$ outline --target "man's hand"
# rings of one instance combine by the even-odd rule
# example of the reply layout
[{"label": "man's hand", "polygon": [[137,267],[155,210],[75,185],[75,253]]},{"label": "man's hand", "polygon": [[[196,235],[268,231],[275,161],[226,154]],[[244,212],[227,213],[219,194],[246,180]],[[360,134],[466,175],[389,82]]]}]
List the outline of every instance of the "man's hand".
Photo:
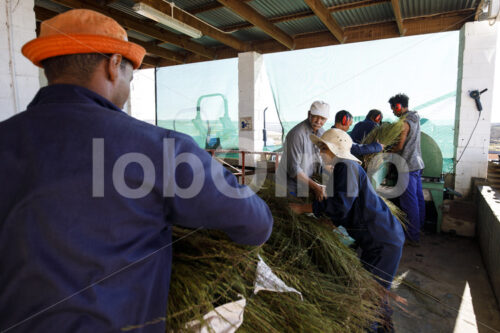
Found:
[{"label": "man's hand", "polygon": [[289,203],[289,206],[292,211],[297,214],[310,213],[312,212],[312,205],[310,204],[303,204],[293,203]]},{"label": "man's hand", "polygon": [[324,186],[317,183],[310,178],[309,178],[304,172],[297,173],[297,180],[303,183],[303,184],[307,184],[309,187],[313,192],[315,197],[318,201],[321,201],[325,198],[326,194],[325,188]]},{"label": "man's hand", "polygon": [[399,142],[391,149],[391,152],[398,152],[402,150],[406,141],[408,133],[409,133],[410,129],[410,128],[407,122],[405,120],[403,123],[403,129],[401,133]]},{"label": "man's hand", "polygon": [[325,186],[322,185],[314,182],[312,187],[316,200],[321,201],[325,199],[326,195],[326,193]]},{"label": "man's hand", "polygon": [[377,140],[377,142],[382,148],[382,152],[385,148],[385,145],[381,143]]}]

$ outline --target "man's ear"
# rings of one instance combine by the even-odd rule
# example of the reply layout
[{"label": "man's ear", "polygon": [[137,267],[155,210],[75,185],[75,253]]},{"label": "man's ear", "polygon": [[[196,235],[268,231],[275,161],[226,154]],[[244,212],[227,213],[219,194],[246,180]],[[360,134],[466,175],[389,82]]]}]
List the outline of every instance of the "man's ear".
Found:
[{"label": "man's ear", "polygon": [[114,54],[109,57],[109,58],[107,62],[107,69],[109,80],[115,82],[118,78],[121,64],[122,60],[122,55],[118,54]]}]

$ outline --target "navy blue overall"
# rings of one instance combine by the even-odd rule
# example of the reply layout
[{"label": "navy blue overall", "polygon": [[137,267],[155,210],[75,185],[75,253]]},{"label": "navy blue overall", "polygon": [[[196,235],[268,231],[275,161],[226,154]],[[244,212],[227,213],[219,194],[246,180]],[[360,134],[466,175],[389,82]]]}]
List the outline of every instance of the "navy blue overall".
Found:
[{"label": "navy blue overall", "polygon": [[407,214],[408,222],[407,233],[410,240],[418,242],[420,239],[420,231],[425,223],[425,203],[423,195],[421,177],[424,170],[416,170],[408,173],[408,184],[406,189],[403,194],[399,198],[399,204],[402,210]]},{"label": "navy blue overall", "polygon": [[[193,228],[212,228],[224,231],[236,242],[252,245],[261,244],[269,237],[272,227],[272,216],[266,204],[247,187],[238,185],[236,179],[186,135],[147,124],[129,116],[105,98],[82,87],[70,85],[53,85],[41,89],[25,111],[0,123],[0,332],[17,325],[11,332],[118,332],[125,326],[155,323],[133,332],[166,332],[165,322],[157,319],[166,316],[172,257],[172,225]],[[136,161],[120,169],[119,162],[125,156],[151,162],[156,172],[153,178],[147,179],[145,169]],[[134,197],[124,195],[118,188],[120,178],[133,190],[145,185],[145,195]],[[193,196],[178,191],[187,189],[201,175],[199,192]],[[225,196],[224,183],[232,188],[231,197]],[[93,139],[102,140],[102,147],[93,149]]]},{"label": "navy blue overall", "polygon": [[337,226],[341,225],[345,227],[351,237],[355,239],[362,250],[361,260],[365,268],[376,276],[379,283],[388,290],[398,267],[405,238],[401,224],[392,214],[387,206],[374,190],[363,168],[357,163],[350,160],[338,159],[327,187],[327,199],[320,202],[316,201],[313,204],[313,212],[317,215],[326,214]]},{"label": "navy blue overall", "polygon": [[349,133],[351,137],[355,143],[361,143],[365,136],[375,128],[378,124],[367,117],[365,120],[359,122],[354,126],[353,130]]}]

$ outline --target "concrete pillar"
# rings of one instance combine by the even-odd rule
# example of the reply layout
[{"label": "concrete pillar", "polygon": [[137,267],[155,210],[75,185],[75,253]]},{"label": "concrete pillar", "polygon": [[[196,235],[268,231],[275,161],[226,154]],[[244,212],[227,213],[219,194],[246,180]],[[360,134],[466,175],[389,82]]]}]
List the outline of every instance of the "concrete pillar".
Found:
[{"label": "concrete pillar", "polygon": [[156,100],[155,77],[155,69],[143,69],[135,72],[131,85],[130,99],[131,115],[132,116],[138,119],[149,123],[155,125],[155,117],[156,119],[155,110]]},{"label": "concrete pillar", "polygon": [[[499,75],[500,69],[498,65],[500,56],[497,52],[499,41],[498,34],[499,23],[492,26],[486,21],[465,23],[460,32],[459,63],[457,86],[457,97],[455,123],[455,190],[467,196],[470,191],[472,177],[487,178],[488,153],[490,138],[491,116],[495,109],[498,113],[500,89],[496,89],[495,78]],[[469,91],[476,90],[480,91],[486,88],[489,90],[481,95],[481,101],[483,109],[481,113],[477,110],[475,102],[469,95]]]},{"label": "concrete pillar", "polygon": [[39,89],[39,70],[34,65],[21,54],[21,49],[24,44],[32,39],[36,38],[36,23],[34,9],[34,0],[0,0],[0,106],[0,121],[4,120],[24,110]]},{"label": "concrete pillar", "polygon": [[[262,151],[263,147],[263,111],[266,106],[266,96],[269,84],[267,78],[262,54],[254,52],[239,53],[238,66],[239,104],[239,149],[247,151]],[[259,155],[247,155],[245,161],[246,166],[255,166],[257,161],[261,159]]]}]

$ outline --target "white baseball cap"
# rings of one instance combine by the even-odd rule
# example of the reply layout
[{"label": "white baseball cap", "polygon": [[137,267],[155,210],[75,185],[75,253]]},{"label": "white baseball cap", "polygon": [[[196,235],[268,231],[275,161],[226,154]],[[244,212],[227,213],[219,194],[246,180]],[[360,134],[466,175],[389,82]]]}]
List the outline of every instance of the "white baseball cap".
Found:
[{"label": "white baseball cap", "polygon": [[312,116],[313,115],[320,116],[328,119],[329,117],[329,112],[330,108],[329,104],[326,103],[322,101],[316,101],[314,102],[313,102],[309,110]]}]

